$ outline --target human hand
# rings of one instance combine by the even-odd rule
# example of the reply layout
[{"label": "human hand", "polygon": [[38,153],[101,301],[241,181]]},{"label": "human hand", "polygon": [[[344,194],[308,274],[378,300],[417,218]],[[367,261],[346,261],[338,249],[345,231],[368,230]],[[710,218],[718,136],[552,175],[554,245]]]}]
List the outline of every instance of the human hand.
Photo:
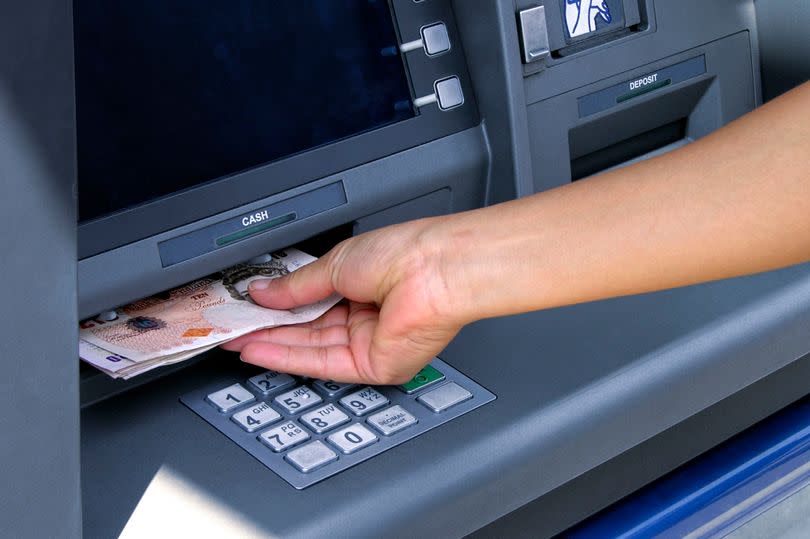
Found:
[{"label": "human hand", "polygon": [[318,301],[336,292],[347,299],[314,322],[262,330],[243,336],[223,345],[225,349],[240,352],[242,360],[273,370],[328,380],[382,384],[404,383],[446,346],[465,323],[453,315],[452,288],[441,266],[443,243],[433,232],[434,219],[426,219],[385,228],[344,241],[322,258],[280,279],[251,281],[249,292],[256,303],[269,308],[288,309]]}]

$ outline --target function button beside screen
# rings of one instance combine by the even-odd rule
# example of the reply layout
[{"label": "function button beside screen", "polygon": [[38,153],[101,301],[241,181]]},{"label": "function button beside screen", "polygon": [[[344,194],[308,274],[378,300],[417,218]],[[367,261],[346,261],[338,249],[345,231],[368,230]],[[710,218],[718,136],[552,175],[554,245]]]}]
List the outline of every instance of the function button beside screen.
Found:
[{"label": "function button beside screen", "polygon": [[343,393],[356,386],[354,385],[356,384],[340,383],[332,381],[316,380],[311,384],[316,390],[327,397],[331,398]]},{"label": "function button beside screen", "polygon": [[291,387],[296,383],[294,378],[287,374],[278,373],[274,371],[265,371],[267,372],[251,377],[248,381],[256,390],[266,394],[274,391]]},{"label": "function button beside screen", "polygon": [[259,435],[260,441],[266,445],[274,452],[281,452],[308,440],[311,436],[299,425],[290,421],[268,430]]},{"label": "function button beside screen", "polygon": [[291,464],[303,473],[308,473],[329,463],[335,461],[338,457],[336,453],[330,449],[322,441],[314,441],[287,454],[285,458]]},{"label": "function button beside screen", "polygon": [[248,432],[253,432],[261,428],[281,419],[281,415],[265,402],[261,402],[236,413],[230,418]]},{"label": "function button beside screen", "polygon": [[422,27],[421,32],[425,52],[429,56],[434,56],[450,50],[450,41],[446,25],[442,21]]},{"label": "function button beside screen", "polygon": [[357,416],[365,415],[388,404],[389,399],[372,387],[367,387],[342,398],[338,402]]},{"label": "function button beside screen", "polygon": [[307,413],[301,417],[301,422],[303,423],[315,433],[320,434],[350,421],[350,417],[333,403],[328,405]]},{"label": "function button beside screen", "polygon": [[241,405],[255,400],[255,396],[240,384],[236,383],[223,389],[207,395],[206,400],[211,404],[217,408],[220,412],[225,413],[230,411]]},{"label": "function button beside screen", "polygon": [[472,398],[472,393],[462,387],[454,382],[450,382],[419,396],[417,400],[437,414],[455,405]]},{"label": "function button beside screen", "polygon": [[408,394],[412,394],[429,386],[437,383],[445,379],[445,375],[431,365],[427,365],[422,369],[408,382],[399,386],[399,389]]},{"label": "function button beside screen", "polygon": [[359,424],[355,424],[344,428],[329,436],[327,440],[345,454],[351,454],[378,441],[377,436],[364,426]]},{"label": "function button beside screen", "polygon": [[381,412],[374,414],[367,419],[367,423],[384,436],[389,436],[401,431],[413,425],[418,423],[417,418],[401,406],[395,405]]},{"label": "function button beside screen", "polygon": [[440,110],[447,110],[461,106],[464,102],[464,96],[460,81],[457,76],[452,76],[435,82],[435,91]]},{"label": "function button beside screen", "polygon": [[275,397],[274,401],[289,414],[297,414],[322,402],[322,398],[308,387],[304,386],[300,386],[296,388]]}]

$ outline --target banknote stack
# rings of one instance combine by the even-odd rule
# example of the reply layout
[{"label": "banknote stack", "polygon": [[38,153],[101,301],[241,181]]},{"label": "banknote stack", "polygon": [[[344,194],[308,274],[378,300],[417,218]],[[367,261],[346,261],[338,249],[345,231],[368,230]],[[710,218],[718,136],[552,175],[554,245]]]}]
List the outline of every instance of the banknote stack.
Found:
[{"label": "banknote stack", "polygon": [[189,359],[230,340],[259,329],[309,322],[319,317],[341,299],[336,295],[314,304],[290,310],[274,310],[261,307],[251,302],[247,289],[251,280],[281,277],[317,259],[293,248],[258,258],[158,295],[136,301],[102,317],[83,321],[80,325],[79,354],[81,358],[114,378],[128,379],[161,366],[173,364]]}]

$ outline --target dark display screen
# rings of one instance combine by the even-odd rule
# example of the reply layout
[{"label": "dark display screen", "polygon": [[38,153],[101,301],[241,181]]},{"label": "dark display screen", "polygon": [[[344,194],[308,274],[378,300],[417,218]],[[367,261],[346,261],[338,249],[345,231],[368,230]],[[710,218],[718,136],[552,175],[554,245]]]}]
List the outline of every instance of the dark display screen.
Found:
[{"label": "dark display screen", "polygon": [[104,0],[75,0],[79,221],[90,220],[337,140],[412,117],[411,96],[390,10],[386,0],[139,0],[124,2]]}]

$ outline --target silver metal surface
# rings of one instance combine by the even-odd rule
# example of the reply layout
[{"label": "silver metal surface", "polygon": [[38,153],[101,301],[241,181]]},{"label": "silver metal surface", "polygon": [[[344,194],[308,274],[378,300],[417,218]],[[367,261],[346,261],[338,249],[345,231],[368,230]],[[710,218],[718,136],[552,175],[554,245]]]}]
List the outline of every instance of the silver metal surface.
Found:
[{"label": "silver metal surface", "polygon": [[395,405],[381,412],[374,414],[367,419],[367,423],[380,433],[386,436],[390,436],[418,423],[418,419],[412,414],[399,405]]},{"label": "silver metal surface", "polygon": [[258,438],[274,452],[281,452],[308,440],[310,436],[301,426],[294,422],[289,421],[278,426],[261,433]]},{"label": "silver metal surface", "polygon": [[207,395],[206,400],[221,412],[226,413],[242,405],[255,400],[255,396],[240,384],[236,383]]},{"label": "silver metal surface", "polygon": [[261,402],[236,413],[230,418],[248,432],[254,432],[271,424],[281,419],[282,416],[266,402]]},{"label": "silver metal surface", "polygon": [[301,418],[301,422],[303,423],[315,433],[320,434],[333,429],[350,421],[350,417],[333,403],[327,405],[308,413],[304,414]]},{"label": "silver metal surface", "polygon": [[460,81],[457,76],[452,76],[436,81],[434,86],[440,110],[449,110],[461,106],[464,102],[464,96]]},{"label": "silver metal surface", "polygon": [[417,400],[429,408],[436,413],[442,412],[447,409],[473,397],[472,393],[454,382],[450,382],[419,396]]},{"label": "silver metal surface", "polygon": [[319,395],[306,386],[300,386],[281,394],[274,398],[274,402],[285,411],[290,414],[297,414],[316,405],[324,401]]},{"label": "silver metal surface", "polygon": [[[392,434],[380,433],[378,441],[350,454],[341,454],[339,458],[307,473],[303,473],[284,459],[285,455],[305,442],[319,440],[328,446],[327,437],[346,427],[359,425],[368,427],[375,432],[379,429],[373,424],[365,422],[383,413],[382,409],[378,409],[370,415],[356,416],[349,414],[350,422],[322,433],[309,432],[302,419],[315,411],[329,405],[334,405],[336,410],[342,411],[342,405],[338,405],[338,397],[325,398],[321,406],[309,410],[304,414],[293,414],[273,403],[272,407],[282,414],[283,419],[249,434],[227,415],[221,413],[207,402],[207,394],[253,376],[247,373],[244,378],[232,376],[198,389],[181,397],[181,402],[295,488],[302,489],[358,464],[440,425],[467,413],[495,399],[494,395],[449,365],[437,358],[430,364],[445,375],[447,382],[454,382],[470,391],[473,397],[439,414],[416,402],[417,396],[431,389],[408,395],[392,385],[372,388],[390,402],[390,406],[385,406],[385,411],[403,409],[411,414],[418,422],[400,430],[399,419],[390,420],[388,426],[399,429]],[[251,384],[246,384],[260,401],[267,398]],[[243,405],[236,413],[242,412],[247,406]]]},{"label": "silver metal surface", "polygon": [[311,383],[314,389],[326,397],[334,397],[343,393],[356,386],[356,384],[340,383],[332,381],[316,380]]},{"label": "silver metal surface", "polygon": [[264,394],[268,394],[274,391],[282,390],[295,385],[296,381],[293,377],[287,374],[278,373],[274,371],[267,371],[263,373],[252,377],[248,381],[251,386]]},{"label": "silver metal surface", "polygon": [[523,51],[523,61],[528,64],[542,60],[550,55],[550,50],[544,5],[519,11],[520,33]]},{"label": "silver metal surface", "polygon": [[338,431],[328,436],[329,443],[336,447],[344,454],[351,454],[372,444],[378,441],[377,436],[364,426],[360,424],[353,424]]},{"label": "silver metal surface", "polygon": [[372,387],[369,386],[362,389],[340,399],[340,404],[357,416],[362,416],[383,407],[389,403],[389,399],[384,395]]},{"label": "silver metal surface", "polygon": [[447,52],[451,49],[451,45],[446,24],[439,22],[429,25],[423,26],[420,31],[425,52],[429,56],[435,56]]},{"label": "silver metal surface", "polygon": [[321,441],[317,440],[292,451],[286,455],[285,459],[303,473],[308,473],[338,459],[337,454],[329,448]]}]

